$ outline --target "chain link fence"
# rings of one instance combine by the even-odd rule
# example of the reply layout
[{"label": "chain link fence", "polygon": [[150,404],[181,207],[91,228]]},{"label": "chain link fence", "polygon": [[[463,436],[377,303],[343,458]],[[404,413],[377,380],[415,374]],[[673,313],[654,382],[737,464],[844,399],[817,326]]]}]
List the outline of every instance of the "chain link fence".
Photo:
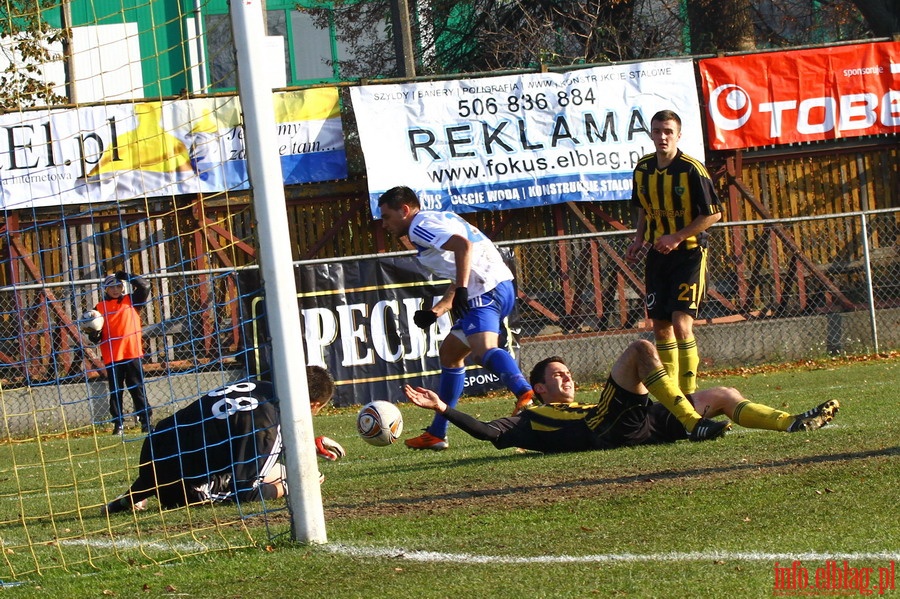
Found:
[{"label": "chain link fence", "polygon": [[[900,211],[896,209],[817,217],[726,223],[710,229],[706,300],[702,305],[695,329],[704,369],[887,351],[900,347]],[[518,261],[519,315],[523,369],[549,355],[562,355],[580,380],[603,380],[620,351],[639,334],[652,339],[651,327],[645,316],[643,297],[643,264],[632,265],[625,262],[625,252],[633,237],[633,231],[511,242]]]},{"label": "chain link fence", "polygon": [[[80,316],[101,301],[100,279],[0,288],[0,377],[3,381],[1,397],[8,437],[89,427],[111,428],[107,374],[98,348],[79,327]],[[235,380],[245,373],[242,326],[247,322],[241,273],[230,268],[219,271],[185,271],[163,274],[143,274],[151,286],[151,296],[141,311],[145,356],[143,360],[147,397],[154,409],[154,421],[168,415],[209,390]],[[131,419],[132,400],[126,391],[124,399],[127,426]],[[250,293],[258,291],[258,283]]]},{"label": "chain link fence", "polygon": [[[900,348],[900,209],[840,215],[720,224],[710,229],[708,291],[695,329],[704,369],[887,351]],[[634,235],[629,231],[503,242],[515,257],[519,297],[517,322],[523,371],[548,355],[563,355],[580,382],[602,381],[621,350],[638,336],[651,337],[643,301],[643,264],[628,264],[623,256]],[[0,376],[4,381],[1,395],[8,435],[85,426],[108,426],[108,396],[104,369],[97,350],[78,329],[77,318],[100,299],[99,280],[0,288]],[[248,299],[260,290],[255,269],[147,274],[153,293],[144,311],[147,391],[157,419],[208,390],[248,374],[246,333],[251,325]],[[378,259],[381,255],[351,259]]]}]

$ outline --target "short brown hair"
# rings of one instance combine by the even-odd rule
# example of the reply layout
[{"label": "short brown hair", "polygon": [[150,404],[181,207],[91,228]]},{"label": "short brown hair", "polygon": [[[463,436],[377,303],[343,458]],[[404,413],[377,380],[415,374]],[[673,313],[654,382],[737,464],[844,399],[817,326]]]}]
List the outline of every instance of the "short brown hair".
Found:
[{"label": "short brown hair", "polygon": [[656,121],[663,122],[671,120],[676,122],[680,130],[682,126],[682,122],[680,116],[672,110],[662,110],[653,115],[651,120],[651,124]]},{"label": "short brown hair", "polygon": [[422,208],[417,194],[410,188],[405,186],[397,186],[388,190],[381,195],[378,200],[378,207],[386,206],[392,210],[397,210],[403,205],[408,205],[417,208]]},{"label": "short brown hair", "polygon": [[334,379],[326,369],[320,366],[312,365],[307,365],[307,378],[309,397],[310,403],[317,403],[323,406],[330,402],[334,394],[335,388]]}]

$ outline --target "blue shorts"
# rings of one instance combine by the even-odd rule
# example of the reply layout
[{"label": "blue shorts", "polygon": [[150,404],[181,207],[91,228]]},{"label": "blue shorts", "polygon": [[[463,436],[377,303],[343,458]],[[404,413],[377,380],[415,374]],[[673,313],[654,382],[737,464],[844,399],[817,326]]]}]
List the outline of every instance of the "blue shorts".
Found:
[{"label": "blue shorts", "polygon": [[479,296],[468,299],[468,311],[464,317],[452,324],[451,331],[460,331],[467,337],[473,334],[484,332],[493,332],[499,335],[501,331],[501,323],[512,311],[515,304],[515,290],[512,281],[504,281],[493,289]]}]

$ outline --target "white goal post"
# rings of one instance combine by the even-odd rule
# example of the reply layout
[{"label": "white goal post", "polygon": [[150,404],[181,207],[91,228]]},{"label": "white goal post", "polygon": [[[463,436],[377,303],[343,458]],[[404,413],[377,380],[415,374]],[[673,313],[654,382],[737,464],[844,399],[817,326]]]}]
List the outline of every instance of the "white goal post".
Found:
[{"label": "white goal post", "polygon": [[266,64],[265,46],[258,41],[265,39],[262,0],[242,0],[230,3],[238,69],[239,95],[242,109],[248,169],[258,226],[259,260],[264,284],[272,347],[272,376],[281,409],[281,428],[284,439],[284,455],[289,486],[288,497],[294,540],[308,543],[323,543],[327,541],[306,375],[304,350],[293,332],[301,330],[281,168],[275,136],[276,127],[271,82],[267,76],[268,70],[253,66]]}]

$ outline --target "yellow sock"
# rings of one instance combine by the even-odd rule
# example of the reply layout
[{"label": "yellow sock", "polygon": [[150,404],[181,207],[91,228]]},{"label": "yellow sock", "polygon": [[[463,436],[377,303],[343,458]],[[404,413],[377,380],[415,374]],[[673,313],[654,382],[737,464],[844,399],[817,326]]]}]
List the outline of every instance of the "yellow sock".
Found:
[{"label": "yellow sock", "polygon": [[691,338],[677,341],[677,356],[679,372],[678,384],[684,394],[688,394],[692,393],[696,390],[697,384],[697,373],[700,362],[696,339],[692,336]]},{"label": "yellow sock", "polygon": [[677,341],[674,338],[666,340],[656,340],[656,347],[660,360],[664,366],[668,375],[674,381],[678,381],[679,374],[678,353]]},{"label": "yellow sock", "polygon": [[786,412],[779,410],[761,404],[753,403],[748,400],[738,403],[730,420],[743,427],[779,431],[787,431],[789,427],[794,420],[794,416]]},{"label": "yellow sock", "polygon": [[643,382],[651,394],[673,414],[685,427],[688,432],[692,431],[701,417],[669,376],[664,368],[660,368],[647,376]]}]

